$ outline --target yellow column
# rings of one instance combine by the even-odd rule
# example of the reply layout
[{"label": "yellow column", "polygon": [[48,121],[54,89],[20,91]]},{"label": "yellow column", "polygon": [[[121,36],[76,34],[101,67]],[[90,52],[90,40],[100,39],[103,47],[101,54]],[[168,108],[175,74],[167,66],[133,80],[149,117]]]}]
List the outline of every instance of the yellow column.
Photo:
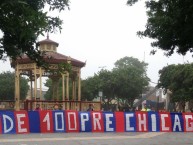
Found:
[{"label": "yellow column", "polygon": [[42,100],[42,69],[40,67],[40,94],[39,92],[40,96],[40,100]]},{"label": "yellow column", "polygon": [[[40,91],[39,89],[40,93],[39,91],[40,98],[38,99],[42,100],[42,69],[40,67],[40,73],[39,71],[40,77],[40,79],[39,77],[40,81]],[[40,108],[44,108],[42,106],[43,103],[38,102],[40,103]]]},{"label": "yellow column", "polygon": [[[65,89],[64,78],[65,74],[62,74],[62,101],[66,101],[65,100]],[[63,110],[65,110],[65,103],[63,102]]]},{"label": "yellow column", "polygon": [[76,92],[77,88],[77,80],[75,80],[74,85],[74,100],[77,100],[77,90]]},{"label": "yellow column", "polygon": [[[69,73],[67,71],[66,78],[66,97],[67,101],[69,101]],[[67,103],[67,107],[68,111],[70,106],[69,105],[69,104],[70,103]]]},{"label": "yellow column", "polygon": [[20,87],[19,84],[20,86],[19,81],[20,81],[19,77],[19,73],[18,64],[17,62],[15,73],[15,110],[18,111],[20,110],[20,90],[19,92]]},{"label": "yellow column", "polygon": [[[34,64],[34,100],[38,99],[37,98],[37,81],[36,68],[36,64]],[[36,101],[34,104],[34,109],[36,106]]]},{"label": "yellow column", "polygon": [[78,78],[78,101],[81,101],[81,71],[79,69]]}]

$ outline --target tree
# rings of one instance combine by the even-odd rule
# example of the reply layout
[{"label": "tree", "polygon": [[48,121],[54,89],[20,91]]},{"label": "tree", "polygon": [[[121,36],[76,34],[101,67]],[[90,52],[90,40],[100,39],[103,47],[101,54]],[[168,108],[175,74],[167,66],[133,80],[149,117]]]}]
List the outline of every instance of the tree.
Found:
[{"label": "tree", "polygon": [[103,104],[106,110],[110,110],[111,108],[111,106],[109,105],[116,103],[112,101],[116,99],[116,77],[115,79],[113,72],[111,71],[107,71],[109,70],[102,69],[102,70],[98,72],[99,82],[98,87],[99,85],[98,91],[102,91],[103,92],[102,101],[105,104]]},{"label": "tree", "polygon": [[45,94],[44,96],[45,100],[52,100],[53,99],[52,95],[53,97],[52,93],[53,95],[52,84],[52,80],[51,79],[47,79],[45,84],[44,84],[47,88],[48,86],[48,89]]},{"label": "tree", "polygon": [[[0,87],[1,85],[0,94],[0,100],[14,100],[15,94],[15,74],[12,72],[11,72],[7,71],[9,72],[4,72],[0,74]],[[20,99],[23,100],[26,98],[27,93],[29,89],[28,82],[28,80],[23,77],[20,77]]]},{"label": "tree", "polygon": [[43,34],[45,32],[54,32],[58,27],[60,31],[62,22],[58,17],[49,16],[47,12],[44,12],[44,8],[48,6],[50,11],[54,11],[56,9],[60,11],[64,9],[69,6],[69,0],[13,0],[0,0],[0,29],[3,33],[3,37],[0,40],[0,59],[7,56],[15,60],[15,59],[23,54],[27,54],[29,58],[33,59],[38,65],[42,65],[43,63],[42,57],[40,52],[37,48],[36,41],[38,36]]},{"label": "tree", "polygon": [[125,57],[115,62],[115,67],[113,70],[116,79],[116,83],[115,84],[117,85],[116,89],[116,93],[117,95],[123,103],[123,105],[127,105],[127,104],[131,107],[133,107],[133,103],[135,99],[139,97],[139,96],[145,89],[148,86],[149,82],[148,84],[149,79],[146,74],[146,70],[147,64],[143,62],[141,62],[137,59],[132,57]]},{"label": "tree", "polygon": [[[141,37],[145,36],[154,39],[155,41],[151,43],[152,46],[162,50],[166,51],[166,55],[169,56],[173,54],[175,49],[179,54],[185,55],[187,51],[193,52],[193,26],[192,28],[193,22],[193,1],[189,0],[156,0],[158,1],[150,0],[152,1],[146,0],[145,2],[146,4],[148,20],[147,19],[146,30],[137,32],[137,34]],[[131,5],[139,1],[137,0],[128,0],[126,4]],[[152,50],[153,55],[155,52],[155,50]]]},{"label": "tree", "polygon": [[183,111],[185,111],[185,103],[188,101],[193,100],[193,87],[192,83],[193,79],[193,63],[191,64],[186,64],[170,65],[166,67],[159,71],[160,77],[159,82],[159,86],[164,88],[166,89],[170,89],[172,92],[172,99],[170,99],[174,102],[179,102],[183,108]]},{"label": "tree", "polygon": [[98,96],[99,88],[99,79],[96,73],[93,77],[89,77],[86,79],[81,81],[81,99],[84,100],[91,101]]}]

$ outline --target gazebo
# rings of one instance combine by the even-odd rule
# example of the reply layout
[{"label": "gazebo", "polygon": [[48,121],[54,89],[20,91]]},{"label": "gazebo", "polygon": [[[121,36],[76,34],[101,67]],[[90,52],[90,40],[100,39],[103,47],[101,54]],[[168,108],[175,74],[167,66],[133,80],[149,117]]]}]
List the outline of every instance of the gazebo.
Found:
[{"label": "gazebo", "polygon": [[[85,63],[76,59],[69,57],[71,56],[66,56],[57,52],[58,43],[49,39],[49,36],[46,37],[48,38],[39,42],[38,41],[39,49],[42,53],[43,60],[48,64],[48,69],[43,68],[45,67],[40,67],[32,60],[26,55],[21,55],[23,56],[18,58],[14,61],[11,61],[11,65],[15,70],[15,110],[20,110],[20,83],[19,79],[21,75],[25,75],[29,77],[31,90],[30,96],[30,100],[42,100],[42,77],[47,77],[51,79],[52,80],[53,88],[53,100],[58,100],[59,98],[58,90],[59,84],[59,80],[62,79],[62,101],[69,100],[69,79],[73,80],[72,81],[72,96],[71,98],[73,101],[78,100],[76,101],[81,101],[81,68],[85,66]],[[39,83],[39,87],[40,91],[38,91],[37,90],[37,83]],[[39,92],[39,94],[40,98],[37,98],[37,93]],[[67,110],[68,108],[70,106],[67,106]]]}]

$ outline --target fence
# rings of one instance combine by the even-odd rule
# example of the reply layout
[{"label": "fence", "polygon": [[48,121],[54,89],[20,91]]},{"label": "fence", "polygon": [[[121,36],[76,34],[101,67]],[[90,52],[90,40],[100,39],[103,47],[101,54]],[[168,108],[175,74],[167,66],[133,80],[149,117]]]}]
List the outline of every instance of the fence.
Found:
[{"label": "fence", "polygon": [[[101,109],[101,102],[97,101],[93,102],[94,101],[54,101],[36,100],[26,100],[24,101],[20,101],[20,110],[33,110],[35,109],[37,104],[39,104],[40,108],[43,110],[53,110],[55,105],[57,105],[58,106],[60,110],[69,110],[86,111],[88,108],[90,103],[91,104],[92,104],[95,111],[100,111]],[[14,110],[15,102],[16,101],[10,100],[1,100],[0,103],[0,110]]]}]

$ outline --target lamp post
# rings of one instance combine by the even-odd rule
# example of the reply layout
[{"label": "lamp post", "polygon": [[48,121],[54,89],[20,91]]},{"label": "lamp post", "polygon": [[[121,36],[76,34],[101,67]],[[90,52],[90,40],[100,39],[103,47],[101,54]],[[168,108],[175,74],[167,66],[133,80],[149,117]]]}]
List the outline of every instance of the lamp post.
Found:
[{"label": "lamp post", "polygon": [[158,112],[159,108],[159,98],[160,94],[160,90],[159,88],[156,92],[157,105],[155,106],[157,107],[156,109]]},{"label": "lamp post", "polygon": [[[102,99],[103,93],[104,92],[100,91],[99,90],[98,95],[100,98],[101,106],[102,104]],[[102,105],[101,108],[102,110]]]}]

